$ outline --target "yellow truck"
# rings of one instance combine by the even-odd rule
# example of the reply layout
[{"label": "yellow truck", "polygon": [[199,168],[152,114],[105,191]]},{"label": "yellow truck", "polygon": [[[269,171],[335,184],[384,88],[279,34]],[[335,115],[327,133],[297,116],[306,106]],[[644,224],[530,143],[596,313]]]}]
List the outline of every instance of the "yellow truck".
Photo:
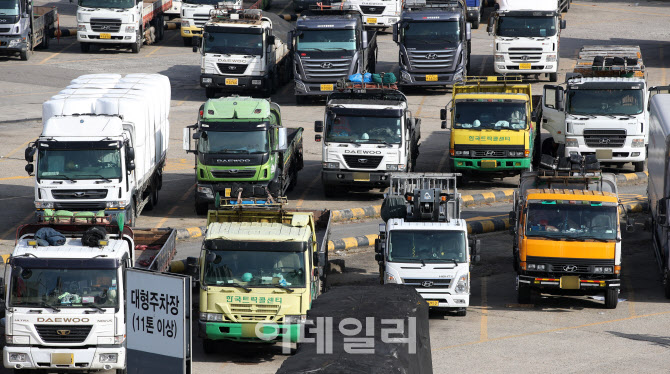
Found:
[{"label": "yellow truck", "polygon": [[[514,266],[517,273],[518,303],[530,304],[532,292],[566,295],[583,295],[604,294],[605,308],[616,309],[620,287],[621,261],[621,234],[619,218],[619,202],[615,175],[589,169],[588,163],[578,156],[572,158],[572,162],[563,160],[551,170],[522,173],[519,189],[515,194],[514,210],[510,214],[510,221],[512,225]],[[545,156],[554,159],[546,154],[541,163],[545,167]]]},{"label": "yellow truck", "polygon": [[461,173],[465,176],[481,175],[500,176],[511,176],[536,169],[539,163],[540,145],[539,126],[532,121],[533,103],[538,101],[532,97],[530,84],[523,84],[520,76],[495,76],[483,77],[471,76],[453,85],[453,99],[440,113],[443,129],[448,128],[448,111],[451,125],[447,167],[449,171]]},{"label": "yellow truck", "polygon": [[314,300],[326,287],[327,242],[330,225],[330,210],[284,210],[285,199],[274,200],[269,197],[265,201],[257,198],[246,200],[223,200],[215,209],[208,212],[208,226],[200,256],[200,276],[199,335],[203,340],[204,351],[211,354],[216,350],[216,340],[229,340],[243,342],[297,341],[308,310]]}]

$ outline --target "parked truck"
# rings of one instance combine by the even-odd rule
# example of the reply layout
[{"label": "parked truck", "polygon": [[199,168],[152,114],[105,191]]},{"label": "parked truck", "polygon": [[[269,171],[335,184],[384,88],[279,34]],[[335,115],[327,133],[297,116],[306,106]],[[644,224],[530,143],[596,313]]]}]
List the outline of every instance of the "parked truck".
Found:
[{"label": "parked truck", "polygon": [[389,27],[393,27],[399,19],[403,8],[404,0],[355,0],[346,2],[350,8],[359,11],[363,18],[364,26],[368,28],[385,29]]},{"label": "parked truck", "polygon": [[505,2],[489,19],[487,33],[494,36],[493,47],[494,57],[493,61],[494,69],[497,74],[517,74],[534,75],[538,78],[540,74],[546,74],[551,82],[558,82],[558,69],[560,57],[560,33],[566,26],[566,21],[561,19],[561,13],[556,0],[517,0]]},{"label": "parked truck", "polygon": [[273,13],[262,14],[260,9],[235,10],[217,9],[212,11],[212,18],[205,24],[203,38],[194,35],[195,45],[192,50],[196,52],[200,49],[202,55],[201,66],[200,85],[205,88],[207,97],[212,98],[219,92],[261,91],[268,97],[284,84],[289,82],[293,71],[292,58],[285,40],[292,25]]},{"label": "parked truck", "polygon": [[80,48],[83,53],[88,53],[92,45],[102,46],[123,46],[129,48],[134,53],[138,53],[145,41],[149,43],[159,41],[163,38],[165,19],[164,13],[172,7],[172,0],[118,0],[114,2],[99,0],[78,0],[77,15],[77,39],[80,44]]},{"label": "parked truck", "polygon": [[463,79],[470,69],[471,31],[470,23],[466,21],[466,3],[462,0],[407,0],[400,20],[394,27],[393,39],[399,46],[400,87],[421,86],[448,86]]},{"label": "parked truck", "polygon": [[420,130],[421,120],[413,117],[404,94],[391,86],[382,84],[361,84],[341,82],[342,90],[329,95],[326,105],[324,121],[315,121],[315,140],[322,143],[322,182],[325,196],[332,197],[337,193],[349,190],[368,190],[374,188],[385,188],[389,186],[389,172],[409,172],[415,168],[419,152]]},{"label": "parked truck", "polygon": [[54,7],[38,6],[33,6],[31,0],[5,0],[0,3],[0,54],[7,55],[19,55],[20,59],[25,61],[29,59],[32,54],[33,49],[37,47],[48,48],[49,44],[49,40],[53,35],[56,25],[58,17],[57,9]]},{"label": "parked truck", "polygon": [[[118,224],[112,218],[93,213],[85,215],[59,211],[39,223],[24,225],[17,230],[16,246],[5,268],[5,276],[2,280],[2,296],[6,311],[3,325],[6,343],[3,349],[3,366],[17,372],[44,373],[56,371],[85,372],[100,370],[114,370],[118,373],[126,373],[126,330],[125,270],[132,267],[165,272],[176,253],[176,229],[131,229]],[[44,230],[54,230],[45,236]]]},{"label": "parked truck", "polygon": [[172,20],[178,18],[180,18],[181,14],[181,9],[182,1],[180,0],[173,0],[172,2],[172,6],[164,12],[164,17],[168,19],[168,20]]},{"label": "parked truck", "polygon": [[594,45],[582,47],[573,73],[568,75],[565,84],[561,86],[545,85],[541,110],[536,117],[542,121],[542,126],[553,135],[542,143],[542,152],[553,155],[568,156],[573,154],[582,155],[595,155],[601,163],[620,166],[631,161],[637,173],[644,171],[647,157],[646,147],[648,143],[649,125],[648,101],[649,95],[645,74],[645,69],[639,46],[628,46],[622,45],[602,46]]},{"label": "parked truck", "polygon": [[265,199],[221,199],[221,205],[208,212],[207,222],[208,226],[200,257],[201,275],[199,333],[206,353],[214,353],[216,340],[229,340],[240,342],[297,341],[308,310],[313,302],[327,286],[325,269],[328,262],[327,246],[331,215],[329,210],[315,211],[285,208],[286,198],[269,196]]},{"label": "parked truck", "polygon": [[447,116],[450,117],[451,126],[447,164],[448,169],[468,177],[495,176],[512,176],[537,167],[539,163],[540,151],[540,135],[539,126],[530,120],[533,109],[533,102],[539,101],[539,96],[534,98],[531,92],[531,84],[523,84],[520,76],[467,77],[463,82],[454,84],[451,106],[441,110],[442,128],[448,128]]},{"label": "parked truck", "polygon": [[604,294],[604,306],[610,309],[616,308],[621,284],[621,234],[619,216],[619,201],[615,175],[600,172],[600,166],[594,156],[559,158],[543,155],[542,164],[549,169],[521,174],[519,190],[515,192],[513,210],[510,214],[510,221],[513,227],[513,248],[514,266],[517,273],[517,294],[519,304],[530,304],[532,292],[564,295],[583,295]]},{"label": "parked truck", "polygon": [[465,316],[469,305],[470,289],[470,272],[472,263],[478,260],[478,241],[468,241],[468,229],[466,221],[460,217],[460,196],[456,187],[457,174],[421,173],[392,173],[390,188],[382,206],[382,217],[386,222],[380,225],[379,237],[375,242],[375,257],[379,264],[381,284],[402,284],[414,287],[427,302],[431,309],[454,311],[460,316]]},{"label": "parked truck", "polygon": [[81,211],[93,211],[104,210],[115,217],[123,212],[127,225],[132,226],[143,209],[151,209],[158,204],[158,192],[162,186],[162,174],[165,163],[169,140],[169,127],[168,118],[171,92],[169,80],[166,76],[155,74],[129,74],[124,77],[117,74],[93,74],[81,76],[72,81],[69,86],[43,104],[43,129],[38,139],[31,143],[25,151],[26,171],[31,175],[35,174],[35,206],[38,216],[43,215],[45,209]]},{"label": "parked truck", "polygon": [[377,51],[376,30],[364,30],[361,15],[357,11],[345,10],[320,9],[302,13],[296,22],[295,28],[290,35],[294,64],[295,96],[298,103],[303,103],[307,96],[326,96],[334,91],[335,83],[340,79],[346,78],[353,74],[368,72],[374,73],[377,59]]},{"label": "parked truck", "polygon": [[[258,99],[238,96],[208,100],[200,109],[197,123],[184,129],[183,136],[184,150],[195,154],[195,163],[197,186],[195,197],[195,207],[197,214],[205,215],[210,205],[215,203],[217,195],[227,198],[236,197],[267,196],[269,192],[274,196],[283,196],[296,185],[299,170],[303,169],[303,128],[287,128],[283,125],[279,105],[266,99]],[[195,146],[191,148],[191,139],[195,139]]]}]

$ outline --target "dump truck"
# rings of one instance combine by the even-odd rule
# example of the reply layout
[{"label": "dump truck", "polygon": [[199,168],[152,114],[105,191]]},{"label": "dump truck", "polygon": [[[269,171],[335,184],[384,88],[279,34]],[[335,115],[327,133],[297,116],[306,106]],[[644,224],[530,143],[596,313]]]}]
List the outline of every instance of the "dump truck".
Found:
[{"label": "dump truck", "polygon": [[329,210],[286,209],[286,198],[268,196],[264,198],[242,199],[220,199],[214,210],[208,211],[207,228],[200,257],[200,298],[199,335],[203,340],[203,346],[206,353],[214,353],[216,340],[230,340],[239,342],[298,341],[301,326],[312,303],[327,286],[325,267],[329,261],[327,247],[331,216]]},{"label": "dump truck", "polygon": [[534,101],[540,99],[532,96],[530,84],[523,84],[520,76],[503,76],[480,77],[473,76],[454,84],[451,106],[441,110],[442,128],[448,128],[447,118],[449,113],[451,127],[447,165],[448,169],[454,172],[462,173],[464,177],[499,176],[512,176],[536,168],[539,162],[540,134],[539,127],[531,120]]},{"label": "dump truck", "polygon": [[468,225],[460,215],[460,197],[456,185],[458,174],[438,173],[393,173],[389,190],[382,205],[381,215],[386,223],[380,224],[379,238],[375,240],[375,258],[378,262],[380,270],[380,279],[382,284],[403,284],[414,288],[427,302],[431,309],[456,312],[457,316],[465,316],[469,305],[470,291],[470,272],[472,264],[479,259],[479,243],[476,239],[468,240]]},{"label": "dump truck", "polygon": [[542,122],[542,127],[552,135],[542,143],[542,152],[553,156],[588,155],[595,155],[601,163],[622,166],[626,163],[632,163],[636,172],[643,172],[646,166],[647,153],[646,149],[649,142],[649,94],[644,64],[639,46],[625,45],[590,45],[581,48],[573,73],[568,74],[564,85],[545,85],[541,109],[536,115]]},{"label": "dump truck", "polygon": [[[288,128],[283,125],[279,105],[269,100],[235,96],[226,98],[210,99],[201,106],[196,124],[186,127],[183,131],[183,142],[185,151],[195,154],[195,163],[197,186],[195,197],[195,209],[198,214],[204,215],[219,194],[223,197],[263,197],[270,193],[274,196],[283,196],[296,185],[299,170],[303,169],[303,128]],[[191,139],[195,139],[195,145],[191,147]]]},{"label": "dump truck", "polygon": [[58,13],[56,7],[38,6],[33,6],[32,0],[7,0],[0,3],[0,54],[5,55],[18,55],[20,59],[25,61],[29,59],[35,47],[48,48],[50,40],[54,33],[58,18]]},{"label": "dump truck", "polygon": [[[543,155],[542,160],[543,169],[533,172],[526,172],[521,175],[518,189],[514,195],[514,205],[510,215],[513,237],[513,259],[517,277],[517,299],[520,304],[530,304],[532,292],[564,295],[583,295],[604,294],[604,307],[611,309],[616,308],[621,284],[621,234],[619,217],[620,207],[615,175],[601,172],[595,156],[559,158]],[[629,229],[633,226],[627,223]]]},{"label": "dump truck", "polygon": [[2,284],[3,302],[6,308],[4,327],[6,343],[3,349],[3,367],[13,369],[17,372],[51,372],[55,371],[84,372],[99,370],[114,370],[118,373],[125,373],[126,357],[125,270],[129,268],[139,268],[159,272],[167,270],[176,253],[176,230],[131,228],[101,212],[81,213],[58,211],[48,213],[41,222],[20,226],[17,231],[16,246],[8,262]]}]

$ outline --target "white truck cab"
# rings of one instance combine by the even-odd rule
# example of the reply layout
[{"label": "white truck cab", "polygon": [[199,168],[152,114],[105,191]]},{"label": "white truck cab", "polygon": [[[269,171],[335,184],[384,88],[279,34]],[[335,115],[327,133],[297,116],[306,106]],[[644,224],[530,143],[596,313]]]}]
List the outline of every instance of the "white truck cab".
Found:
[{"label": "white truck cab", "polygon": [[404,0],[354,0],[346,2],[348,3],[351,9],[357,9],[361,14],[363,19],[363,23],[366,28],[384,28],[391,27],[398,22],[401,13],[403,9]]}]

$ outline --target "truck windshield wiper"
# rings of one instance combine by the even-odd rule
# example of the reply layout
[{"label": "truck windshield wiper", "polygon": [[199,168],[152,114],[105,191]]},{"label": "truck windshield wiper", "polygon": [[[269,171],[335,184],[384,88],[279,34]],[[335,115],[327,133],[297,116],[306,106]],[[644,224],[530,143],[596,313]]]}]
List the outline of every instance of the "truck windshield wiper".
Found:
[{"label": "truck windshield wiper", "polygon": [[[59,174],[57,175],[51,175],[46,178],[42,177],[41,179],[65,179],[73,182],[76,183],[77,181],[68,176],[64,174]],[[63,178],[58,178],[58,177],[62,177]]]},{"label": "truck windshield wiper", "polygon": [[589,239],[603,242],[607,242],[610,240],[597,237],[589,236],[581,236],[577,238],[580,239]]},{"label": "truck windshield wiper", "polygon": [[[567,113],[576,118],[578,118],[578,116],[585,116],[588,118],[596,118],[596,116],[592,114],[575,114]],[[578,119],[584,120],[584,118],[580,118]]]},{"label": "truck windshield wiper", "polygon": [[106,311],[95,303],[85,303],[84,306],[96,309],[99,311],[103,313]]},{"label": "truck windshield wiper", "polygon": [[349,50],[344,48],[338,47],[329,47],[324,49],[329,50],[337,50],[345,51]]},{"label": "truck windshield wiper", "polygon": [[375,143],[383,144],[387,146],[391,146],[391,143],[389,143],[383,140],[379,139],[370,139],[369,138],[368,143],[376,142]]},{"label": "truck windshield wiper", "polygon": [[112,182],[112,180],[103,176],[99,174],[87,174],[85,175],[80,175],[82,176],[93,177],[97,177],[105,181],[106,182]]},{"label": "truck windshield wiper", "polygon": [[245,153],[249,154],[251,152],[247,150],[231,149],[222,149],[224,150],[220,150],[219,153]]},{"label": "truck windshield wiper", "polygon": [[60,312],[61,310],[61,309],[46,302],[42,302],[41,301],[40,306],[49,308],[57,312]]},{"label": "truck windshield wiper", "polygon": [[277,284],[273,284],[274,287],[280,288],[285,290],[289,293],[293,293],[294,291],[294,290],[288,287],[281,285]]},{"label": "truck windshield wiper", "polygon": [[318,48],[306,48],[301,50],[302,51],[314,51],[323,52],[323,50]]},{"label": "truck windshield wiper", "polygon": [[528,238],[541,238],[548,239],[552,240],[559,239],[561,238],[556,236],[550,235],[527,235]]},{"label": "truck windshield wiper", "polygon": [[247,293],[251,292],[252,290],[253,289],[244,286],[237,283],[227,283],[219,285],[216,286],[227,287],[235,287],[244,289]]}]

